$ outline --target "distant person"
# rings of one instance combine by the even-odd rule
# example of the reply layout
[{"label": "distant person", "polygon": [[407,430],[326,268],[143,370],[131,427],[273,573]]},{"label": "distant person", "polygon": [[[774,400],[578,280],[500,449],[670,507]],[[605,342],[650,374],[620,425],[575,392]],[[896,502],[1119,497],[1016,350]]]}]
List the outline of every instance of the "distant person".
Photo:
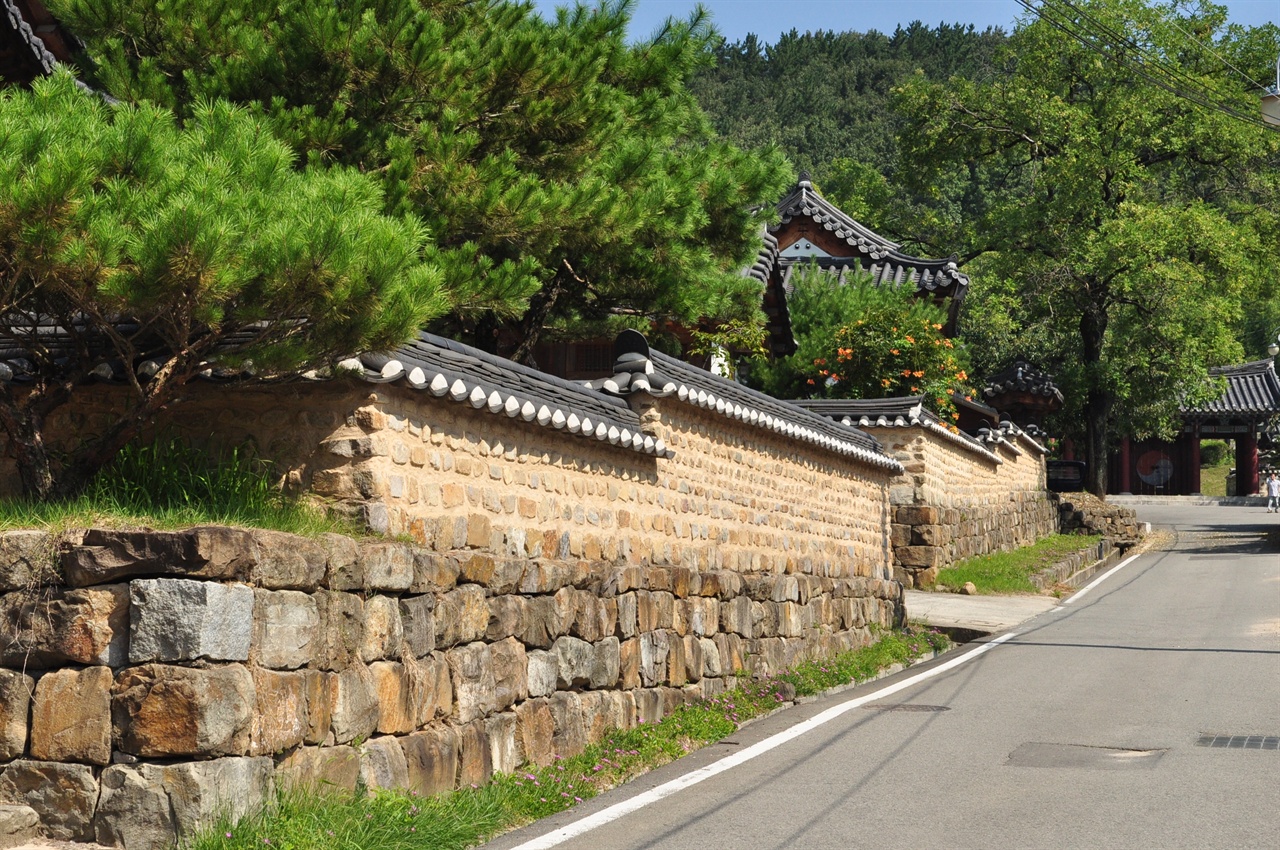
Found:
[{"label": "distant person", "polygon": [[1269,513],[1276,512],[1280,512],[1280,477],[1273,471],[1268,477],[1266,484],[1266,491],[1268,499],[1268,505],[1267,509]]}]

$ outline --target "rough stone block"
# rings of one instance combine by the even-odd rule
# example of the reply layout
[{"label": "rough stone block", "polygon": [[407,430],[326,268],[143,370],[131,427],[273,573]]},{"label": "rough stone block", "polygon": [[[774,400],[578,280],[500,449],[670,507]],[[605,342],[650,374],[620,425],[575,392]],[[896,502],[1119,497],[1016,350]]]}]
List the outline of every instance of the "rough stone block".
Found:
[{"label": "rough stone block", "polygon": [[370,671],[364,665],[356,664],[339,674],[337,692],[333,710],[332,729],[336,743],[345,744],[359,738],[367,738],[375,731],[379,718],[376,684]]},{"label": "rough stone block", "polygon": [[527,652],[528,674],[527,678],[528,688],[528,696],[533,697],[542,697],[551,695],[556,689],[558,670],[557,656],[549,652],[538,650]]},{"label": "rough stone block", "polygon": [[102,792],[94,822],[96,841],[132,850],[167,850],[175,844],[189,839],[224,815],[236,819],[259,810],[270,801],[274,769],[270,758],[225,758],[202,762],[136,766],[114,765],[105,769],[102,776]]},{"label": "rough stone block", "polygon": [[512,637],[491,645],[495,683],[495,709],[501,711],[529,697],[528,676],[528,658],[524,646]]},{"label": "rough stone block", "polygon": [[518,634],[522,631],[525,616],[526,600],[522,597],[514,595],[501,595],[488,598],[490,616],[484,640],[493,643]]},{"label": "rough stone block", "polygon": [[612,688],[617,684],[620,670],[620,642],[616,637],[610,636],[592,645],[593,657],[589,678],[589,688]]},{"label": "rough stone block", "polygon": [[37,836],[39,817],[35,810],[25,805],[5,804],[0,806],[0,848],[5,848],[28,844]]},{"label": "rough stone block", "polygon": [[485,721],[485,733],[490,745],[490,759],[493,772],[498,773],[513,774],[524,762],[524,758],[517,735],[517,717],[512,711],[490,716]]},{"label": "rough stone block", "polygon": [[291,753],[280,762],[276,772],[277,782],[286,788],[296,788],[324,793],[336,790],[351,792],[357,787],[361,773],[361,761],[359,752],[350,746],[334,746],[330,747],[301,747]]},{"label": "rough stone block", "polygon": [[250,669],[254,684],[255,706],[250,737],[250,754],[255,756],[279,753],[302,744],[306,737],[309,727],[308,676],[301,672],[281,672],[255,667]]},{"label": "rough stone block", "polygon": [[587,724],[584,718],[579,694],[568,692],[557,692],[550,699],[548,704],[554,721],[553,751],[557,754],[566,757],[570,757],[580,754],[587,745]]},{"label": "rough stone block", "polygon": [[35,687],[33,677],[15,671],[0,669],[0,761],[6,761],[20,757],[25,753],[27,742],[29,709]]},{"label": "rough stone block", "polygon": [[0,597],[0,664],[27,669],[45,669],[69,663],[95,665],[122,666],[127,660],[129,633],[129,589],[126,584],[69,590],[41,589],[13,592]]},{"label": "rough stone block", "polygon": [[489,610],[483,589],[476,585],[464,585],[441,596],[437,604],[435,615],[438,648],[446,648],[479,640],[485,636],[489,622]]},{"label": "rough stone block", "polygon": [[556,658],[557,668],[557,688],[564,690],[589,687],[596,662],[596,655],[593,645],[580,639],[568,636],[562,636],[552,645],[551,654]]},{"label": "rough stone block", "polygon": [[449,665],[443,653],[436,652],[419,660],[406,659],[404,663],[410,690],[410,704],[413,708],[414,726],[419,729],[434,720],[446,718],[453,713],[453,690]]},{"label": "rough stone block", "polygon": [[55,558],[55,549],[52,536],[47,532],[31,530],[17,530],[0,533],[0,592],[19,590],[59,581],[61,577]]},{"label": "rough stone block", "polygon": [[910,545],[912,541],[912,527],[908,525],[897,523],[891,524],[890,537],[890,545],[894,548]]},{"label": "rough stone block", "polygon": [[403,665],[395,662],[374,662],[369,668],[372,675],[377,696],[378,713],[377,732],[387,735],[404,734],[413,731],[416,726],[409,677]]},{"label": "rough stone block", "polygon": [[400,615],[402,625],[404,645],[413,657],[422,658],[436,649],[436,630],[434,612],[436,604],[435,594],[425,594],[420,596],[404,597],[399,600]]},{"label": "rough stone block", "polygon": [[457,734],[452,728],[442,727],[415,733],[398,739],[406,759],[408,778],[408,789],[427,796],[445,792],[453,788],[458,774],[459,752]]},{"label": "rough stone block", "polygon": [[304,739],[305,744],[317,745],[325,743],[331,733],[333,709],[337,700],[339,674],[315,670],[299,671],[303,677],[307,711],[307,727]]},{"label": "rough stone block", "polygon": [[93,816],[98,803],[99,788],[91,767],[84,765],[32,760],[18,760],[7,765],[0,774],[0,802],[28,806],[37,812],[41,822],[41,831],[49,838],[74,841],[87,841],[93,839]]},{"label": "rough stone block", "polygon": [[[943,525],[923,525],[912,528],[912,544],[927,546],[944,546],[952,541],[951,528]],[[1013,545],[1008,548],[1017,548]]]},{"label": "rough stone block", "polygon": [[373,596],[365,601],[364,608],[365,621],[360,651],[361,660],[368,662],[383,659],[395,659],[399,657],[401,644],[403,640],[403,627],[401,619],[399,600],[385,596]]},{"label": "rough stone block", "polygon": [[319,639],[314,664],[321,669],[340,672],[359,660],[359,651],[364,635],[364,608],[362,600],[354,594],[330,591],[321,591],[314,594],[319,618]]},{"label": "rough stone block", "polygon": [[366,589],[373,591],[402,592],[408,591],[413,584],[415,569],[413,552],[408,545],[396,542],[365,542],[360,546],[359,555]]},{"label": "rough stone block", "polygon": [[111,710],[112,673],[109,667],[97,666],[79,670],[69,669],[50,672],[41,677],[36,686],[32,715],[30,753],[35,759],[63,762],[80,762],[101,765],[110,764],[112,739]]},{"label": "rough stone block", "polygon": [[262,666],[275,669],[294,669],[308,665],[314,660],[319,646],[319,610],[315,599],[308,594],[290,590],[278,591],[254,589],[254,601],[252,659]]},{"label": "rough stone block", "polygon": [[639,639],[639,673],[643,687],[653,687],[663,682],[666,678],[666,672],[671,643],[669,633],[664,631],[651,631],[642,634]]},{"label": "rough stone block", "polygon": [[624,640],[635,637],[638,633],[637,606],[637,601],[635,593],[627,593],[616,597],[617,608],[616,633],[619,638]]},{"label": "rough stone block", "polygon": [[246,530],[215,526],[172,532],[90,529],[85,535],[80,545],[70,547],[62,552],[60,559],[66,581],[76,587],[101,584],[137,576],[180,576],[219,580],[246,580],[258,561],[259,551],[252,533]]},{"label": "rough stone block", "polygon": [[456,584],[460,570],[458,561],[450,556],[429,552],[420,549],[413,552],[413,582],[409,590],[413,593],[430,593],[445,592],[452,589]]},{"label": "rough stone block", "polygon": [[325,580],[329,553],[327,548],[322,542],[298,535],[272,530],[255,529],[250,532],[258,544],[259,554],[258,561],[251,573],[253,582],[256,586],[274,589],[314,590]]},{"label": "rough stone block", "polygon": [[907,546],[895,550],[896,561],[903,566],[914,569],[936,569],[945,564],[944,553],[942,549],[931,546]]},{"label": "rough stone block", "polygon": [[320,544],[326,549],[326,563],[325,584],[330,590],[341,591],[363,590],[364,578],[358,555],[358,547],[355,541],[347,536],[331,533],[325,533],[320,536]]},{"label": "rough stone block", "polygon": [[454,690],[454,720],[461,725],[483,717],[497,709],[497,697],[492,652],[487,644],[476,642],[451,649],[446,654]]},{"label": "rough stone block", "polygon": [[939,509],[932,506],[910,505],[903,505],[896,508],[894,522],[911,526],[930,525],[936,525],[940,522]]},{"label": "rough stone block", "polygon": [[489,547],[492,535],[492,524],[490,518],[484,514],[472,514],[467,519],[466,547],[476,549],[483,549]]},{"label": "rough stone block", "polygon": [[366,787],[370,789],[403,789],[408,787],[410,782],[406,758],[397,738],[389,736],[370,739],[361,749],[360,762],[360,773]]},{"label": "rough stone block", "polygon": [[478,786],[486,783],[493,774],[492,751],[485,720],[479,719],[457,728],[459,747],[459,764],[458,783],[459,787]]},{"label": "rough stone block", "polygon": [[554,598],[543,596],[524,600],[519,628],[515,636],[528,647],[540,649],[549,649],[558,636],[564,634],[566,627],[558,612]]},{"label": "rough stone block", "polygon": [[555,723],[548,699],[532,699],[518,705],[515,710],[517,740],[526,762],[540,766],[545,766],[554,762],[555,750],[554,745]]},{"label": "rough stone block", "polygon": [[206,669],[196,669],[157,664],[125,669],[116,679],[112,708],[114,734],[120,749],[131,754],[146,757],[241,755],[248,751],[255,700],[252,677],[246,668],[238,664]]},{"label": "rough stone block", "polygon": [[214,582],[179,579],[144,579],[130,582],[130,628],[129,659],[135,664],[153,661],[186,661],[198,659],[241,661],[248,660],[253,630],[254,592],[246,585],[225,585]]}]

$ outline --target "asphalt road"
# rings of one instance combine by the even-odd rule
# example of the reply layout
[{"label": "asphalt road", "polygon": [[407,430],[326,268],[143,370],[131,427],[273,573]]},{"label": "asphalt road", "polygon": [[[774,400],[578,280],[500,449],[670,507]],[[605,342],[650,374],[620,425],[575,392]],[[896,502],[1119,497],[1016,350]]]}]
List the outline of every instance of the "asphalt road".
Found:
[{"label": "asphalt road", "polygon": [[[844,713],[751,759],[557,845],[568,850],[639,848],[723,850],[785,848],[1280,848],[1280,750],[1202,746],[1203,736],[1280,736],[1280,549],[1266,543],[1266,529],[1280,527],[1280,518],[1260,508],[1143,506],[1139,518],[1177,531],[1169,550],[1141,555],[1082,596],[1011,630],[1012,637],[969,660]],[[919,666],[888,680],[775,715],[714,746],[566,813],[504,837],[490,847],[513,848],[642,794],[840,706],[921,674]],[[930,666],[953,662],[964,653],[951,653]]]}]

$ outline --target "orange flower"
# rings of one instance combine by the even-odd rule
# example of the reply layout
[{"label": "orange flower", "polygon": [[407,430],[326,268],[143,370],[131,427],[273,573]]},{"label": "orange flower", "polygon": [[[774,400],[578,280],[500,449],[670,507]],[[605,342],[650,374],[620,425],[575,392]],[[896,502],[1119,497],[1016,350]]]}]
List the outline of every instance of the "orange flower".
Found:
[{"label": "orange flower", "polygon": [[933,329],[938,331],[942,330],[942,324],[933,324]]},{"label": "orange flower", "polygon": [[901,373],[903,377],[909,377],[913,374],[912,373],[910,369],[904,369]]},{"label": "orange flower", "polygon": [[918,387],[914,386],[910,386],[910,391],[913,393],[918,393],[919,391]]},{"label": "orange flower", "polygon": [[891,354],[896,355],[900,354],[899,353],[899,349],[891,349]]},{"label": "orange flower", "polygon": [[919,378],[923,378],[925,375],[925,371],[922,370],[911,373],[913,377]]},{"label": "orange flower", "polygon": [[914,344],[915,340],[913,336],[907,335],[905,338],[906,342],[910,344]]},{"label": "orange flower", "polygon": [[807,384],[810,385],[815,385],[815,380],[811,378],[807,380]]},{"label": "orange flower", "polygon": [[890,386],[891,382],[889,379],[883,379],[881,382],[883,387],[887,388]]}]

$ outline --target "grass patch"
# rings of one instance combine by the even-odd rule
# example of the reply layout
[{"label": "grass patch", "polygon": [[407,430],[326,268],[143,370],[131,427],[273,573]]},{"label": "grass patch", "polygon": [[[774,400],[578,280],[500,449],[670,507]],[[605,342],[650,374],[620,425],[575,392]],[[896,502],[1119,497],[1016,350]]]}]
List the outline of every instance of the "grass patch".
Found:
[{"label": "grass patch", "polygon": [[1202,467],[1200,471],[1201,479],[1201,495],[1208,496],[1226,497],[1227,493],[1227,477],[1231,467],[1223,466]]},{"label": "grass patch", "polygon": [[1099,543],[1101,536],[1059,535],[1047,537],[1030,546],[1010,552],[980,556],[964,560],[939,571],[937,584],[949,587],[961,587],[967,582],[972,582],[981,594],[1037,593],[1038,589],[1030,582],[1030,576],[1053,565],[1068,556]]},{"label": "grass patch", "polygon": [[44,502],[22,499],[0,501],[0,530],[15,528],[37,528],[55,531],[79,527],[146,527],[170,529],[206,524],[258,527],[311,535],[329,531],[358,535],[355,525],[330,515],[318,506],[287,496],[273,483],[270,462],[257,457],[249,447],[240,447],[218,456],[176,438],[124,449],[109,467],[100,472],[84,493],[74,499]]},{"label": "grass patch", "polygon": [[940,633],[909,630],[883,634],[873,645],[820,662],[806,662],[770,680],[743,680],[735,690],[683,707],[660,722],[614,732],[579,755],[513,775],[496,775],[490,783],[428,798],[400,791],[349,794],[281,793],[274,808],[234,823],[224,820],[187,842],[185,850],[242,850],[281,847],[293,850],[362,850],[375,847],[387,850],[461,850],[527,823],[557,813],[733,733],[746,721],[769,713],[796,694],[812,694],[833,686],[869,679],[890,664],[908,662],[949,644]]}]

